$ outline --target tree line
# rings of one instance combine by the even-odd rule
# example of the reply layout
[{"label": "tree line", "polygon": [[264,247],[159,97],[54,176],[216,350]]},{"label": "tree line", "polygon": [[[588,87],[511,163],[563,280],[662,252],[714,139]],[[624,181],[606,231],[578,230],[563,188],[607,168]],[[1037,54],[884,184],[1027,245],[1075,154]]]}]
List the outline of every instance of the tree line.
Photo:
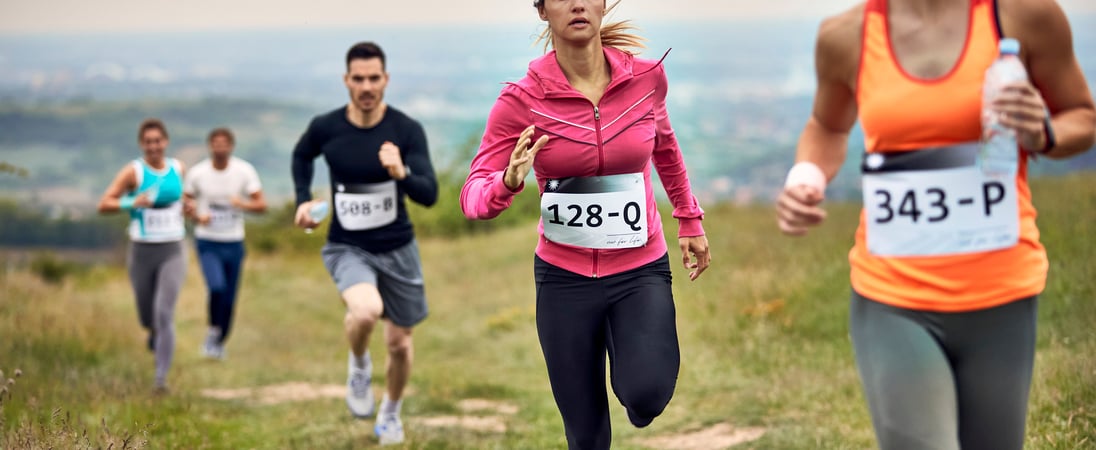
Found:
[{"label": "tree line", "polygon": [[118,216],[95,216],[84,218],[75,218],[64,215],[60,217],[52,217],[44,210],[31,208],[11,199],[0,199],[0,247],[42,247],[84,249],[105,248],[116,245],[125,238],[125,218]]}]

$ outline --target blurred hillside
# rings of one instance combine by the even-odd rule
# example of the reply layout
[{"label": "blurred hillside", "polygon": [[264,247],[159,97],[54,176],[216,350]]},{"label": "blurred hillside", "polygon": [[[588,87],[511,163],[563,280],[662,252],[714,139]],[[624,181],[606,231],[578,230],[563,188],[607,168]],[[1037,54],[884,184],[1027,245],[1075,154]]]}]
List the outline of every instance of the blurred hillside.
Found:
[{"label": "blurred hillside", "polygon": [[[26,178],[0,176],[0,187],[7,195],[54,211],[85,215],[120,166],[140,154],[134,138],[138,121],[151,115],[165,119],[172,136],[171,154],[191,164],[205,157],[204,134],[215,126],[230,126],[239,134],[238,154],[258,166],[269,196],[281,201],[292,195],[288,153],[312,116],[346,103],[342,81],[344,50],[355,41],[370,39],[385,46],[391,78],[387,101],[424,123],[437,167],[466,168],[469,145],[474,149],[501,82],[521,77],[529,61],[542,53],[533,43],[537,27],[380,28],[367,30],[263,31],[89,35],[0,35],[0,160],[29,170]],[[719,200],[744,204],[770,201],[792,160],[797,136],[809,113],[814,85],[812,55],[817,22],[798,20],[721,24],[640,24],[650,47],[642,56],[656,59],[672,48],[665,62],[671,85],[668,106],[698,196],[706,205]],[[1076,51],[1090,81],[1096,80],[1096,16],[1072,17]],[[856,166],[863,144],[857,131],[850,142],[849,162],[828,193],[833,199],[858,197]],[[1055,174],[1096,167],[1096,151],[1067,162],[1039,162],[1033,169],[1034,174]],[[315,188],[322,189],[326,173],[320,164]]]}]

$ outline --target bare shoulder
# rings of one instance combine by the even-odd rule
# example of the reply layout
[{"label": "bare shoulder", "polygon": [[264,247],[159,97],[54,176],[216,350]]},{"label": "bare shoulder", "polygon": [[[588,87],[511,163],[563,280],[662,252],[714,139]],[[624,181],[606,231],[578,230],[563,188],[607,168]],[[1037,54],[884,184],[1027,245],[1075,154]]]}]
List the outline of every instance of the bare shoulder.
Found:
[{"label": "bare shoulder", "polygon": [[[1065,20],[1065,14],[1056,0],[997,0],[998,10],[1002,20],[1005,20],[1013,24],[1028,25],[1048,25],[1043,21],[1050,20]],[[1007,29],[1003,31],[1008,33]]]},{"label": "bare shoulder", "polygon": [[1036,71],[1036,78],[1045,78],[1051,72],[1076,64],[1073,48],[1073,39],[1068,18],[1055,0],[998,0],[999,13],[1002,35],[1018,39],[1021,45],[1021,56],[1030,71]]},{"label": "bare shoulder", "polygon": [[131,190],[136,188],[136,182],[137,178],[136,169],[133,164],[126,164],[118,171],[107,190],[108,194],[114,192],[115,196],[121,195],[125,191]]},{"label": "bare shoulder", "polygon": [[1002,32],[1006,36],[1019,38],[1022,42],[1035,40],[1068,38],[1070,36],[1069,29],[1069,23],[1064,12],[1055,0],[997,0]]},{"label": "bare shoulder", "polygon": [[861,3],[841,13],[824,19],[819,27],[815,51],[815,59],[816,69],[820,77],[845,80],[853,82],[860,60],[865,4]]},{"label": "bare shoulder", "polygon": [[1067,16],[1055,0],[998,0],[1001,26],[1003,35],[1018,39],[1021,45],[1021,57],[1027,67],[1030,80],[1039,90],[1052,112],[1078,108],[1092,110],[1093,100],[1078,59],[1074,52],[1072,31]]},{"label": "bare shoulder", "polygon": [[136,181],[141,170],[140,166],[132,162],[131,162],[124,165],[119,171],[116,177],[117,179],[122,180],[129,186],[136,187]]},{"label": "bare shoulder", "polygon": [[[820,42],[824,40],[828,42],[835,43],[855,44],[859,42],[862,29],[865,7],[865,3],[861,3],[841,13],[825,18],[820,25],[818,37]],[[855,41],[849,42],[850,38]]]}]

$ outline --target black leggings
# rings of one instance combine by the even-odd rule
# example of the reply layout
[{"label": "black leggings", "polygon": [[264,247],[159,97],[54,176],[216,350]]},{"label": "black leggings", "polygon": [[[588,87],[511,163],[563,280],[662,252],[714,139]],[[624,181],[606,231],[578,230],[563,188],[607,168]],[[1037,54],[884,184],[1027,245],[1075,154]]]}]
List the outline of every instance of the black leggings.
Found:
[{"label": "black leggings", "polygon": [[537,328],[554,396],[564,423],[569,449],[609,449],[611,438],[607,393],[605,386],[605,356],[607,351],[611,367],[611,383],[614,392],[626,409],[630,420],[637,427],[646,426],[661,413],[673,395],[680,361],[668,255],[634,270],[602,278],[589,278],[558,268],[535,257],[534,268],[537,292]]}]

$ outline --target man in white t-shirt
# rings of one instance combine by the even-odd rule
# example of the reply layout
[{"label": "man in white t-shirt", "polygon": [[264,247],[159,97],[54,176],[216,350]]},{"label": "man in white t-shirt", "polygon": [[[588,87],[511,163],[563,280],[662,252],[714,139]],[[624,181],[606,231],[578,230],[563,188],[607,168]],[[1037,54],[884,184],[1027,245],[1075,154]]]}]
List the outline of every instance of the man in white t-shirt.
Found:
[{"label": "man in white t-shirt", "polygon": [[209,331],[201,352],[208,358],[224,359],[224,344],[230,331],[243,260],[245,256],[243,212],[260,213],[265,211],[266,204],[257,172],[251,164],[232,155],[235,142],[233,133],[228,128],[218,128],[211,131],[207,140],[210,151],[210,158],[202,161],[187,172],[184,185],[186,197],[197,203],[193,217],[197,223],[194,232],[199,259],[209,293]]}]

